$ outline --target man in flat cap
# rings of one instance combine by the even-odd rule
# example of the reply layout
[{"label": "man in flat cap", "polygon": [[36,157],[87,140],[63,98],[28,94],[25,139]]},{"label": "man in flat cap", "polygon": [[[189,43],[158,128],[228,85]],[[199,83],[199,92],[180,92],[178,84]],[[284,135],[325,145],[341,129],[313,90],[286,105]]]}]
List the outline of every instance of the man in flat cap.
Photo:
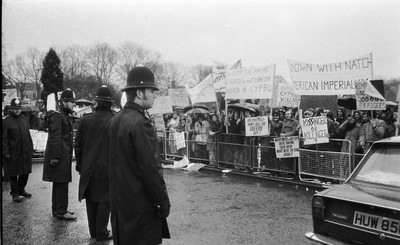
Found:
[{"label": "man in flat cap", "polygon": [[32,196],[31,194],[25,191],[29,175],[32,171],[32,161],[33,145],[29,129],[29,120],[21,114],[21,100],[18,98],[12,98],[10,105],[10,116],[4,119],[2,127],[2,156],[4,160],[4,172],[5,176],[9,176],[10,182],[11,195],[14,202],[20,202],[24,200],[19,197],[21,196],[28,198]]},{"label": "man in flat cap", "polygon": [[127,85],[123,90],[127,96],[127,101],[123,110],[113,117],[108,124],[108,137],[109,171],[111,220],[114,244],[162,244],[162,238],[169,238],[168,226],[166,220],[170,210],[170,203],[163,176],[157,138],[146,110],[152,107],[156,96],[154,92],[158,89],[155,83],[153,72],[145,67],[139,66],[132,69],[128,74]]},{"label": "man in flat cap", "polygon": [[52,212],[53,216],[61,220],[75,220],[76,218],[73,212],[68,212],[68,185],[72,180],[72,175],[71,171],[73,147],[73,135],[72,120],[69,115],[73,113],[73,110],[75,103],[73,92],[69,89],[63,91],[59,100],[60,104],[59,111],[52,111],[48,117],[48,138],[44,157],[43,174],[42,181],[53,182],[52,191]]},{"label": "man in flat cap", "polygon": [[113,102],[111,91],[104,85],[97,90],[95,98],[96,104],[94,113],[83,117],[77,131],[74,145],[76,158],[76,170],[80,173],[79,188],[79,193],[78,200],[86,199],[86,208],[88,220],[90,236],[99,242],[112,239],[107,228],[110,214],[109,197],[109,178],[107,142],[107,124],[113,116],[111,109]]}]

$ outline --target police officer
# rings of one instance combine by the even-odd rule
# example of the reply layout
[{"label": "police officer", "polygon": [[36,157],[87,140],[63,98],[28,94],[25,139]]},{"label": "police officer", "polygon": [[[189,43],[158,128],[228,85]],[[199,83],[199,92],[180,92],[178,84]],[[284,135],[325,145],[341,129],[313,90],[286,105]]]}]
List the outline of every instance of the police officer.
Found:
[{"label": "police officer", "polygon": [[108,126],[108,140],[110,195],[111,221],[114,244],[160,244],[163,238],[169,238],[169,233],[166,218],[169,214],[170,204],[165,183],[163,177],[157,138],[148,116],[146,110],[152,107],[155,99],[155,92],[158,88],[155,83],[153,72],[145,67],[139,66],[134,68],[128,73],[127,86],[123,89],[127,95],[127,101],[123,110],[111,119]]},{"label": "police officer", "polygon": [[10,182],[11,195],[14,202],[22,202],[21,196],[29,198],[33,195],[25,191],[29,175],[32,171],[32,161],[33,145],[29,129],[29,120],[21,114],[21,100],[18,98],[12,98],[10,105],[10,116],[4,119],[2,129],[2,142],[3,150],[2,148],[4,163],[4,172],[5,176],[9,176]]},{"label": "police officer", "polygon": [[78,200],[86,199],[86,208],[88,220],[90,235],[98,241],[102,241],[112,239],[107,228],[110,214],[109,197],[109,179],[107,158],[108,154],[106,145],[107,133],[106,127],[113,115],[111,109],[113,101],[111,92],[106,86],[102,86],[97,90],[95,98],[96,102],[95,113],[83,117],[78,128],[74,144],[76,159],[76,169],[80,174]]},{"label": "police officer", "polygon": [[44,157],[43,176],[42,181],[53,182],[52,191],[52,212],[53,216],[61,220],[75,220],[76,218],[73,213],[68,211],[68,185],[72,178],[71,170],[73,146],[73,138],[72,121],[69,114],[73,113],[75,102],[72,91],[68,89],[62,92],[60,100],[60,106],[59,111],[52,111],[48,117],[48,138]]}]

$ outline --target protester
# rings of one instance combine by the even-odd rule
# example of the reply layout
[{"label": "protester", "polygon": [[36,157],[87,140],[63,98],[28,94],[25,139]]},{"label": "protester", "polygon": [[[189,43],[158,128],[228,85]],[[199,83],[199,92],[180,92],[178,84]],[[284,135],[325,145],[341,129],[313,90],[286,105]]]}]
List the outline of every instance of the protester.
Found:
[{"label": "protester", "polygon": [[248,172],[252,171],[251,170],[250,149],[250,137],[248,137],[246,136],[245,123],[245,118],[250,118],[251,116],[251,112],[248,110],[246,110],[242,113],[244,114],[241,121],[240,126],[240,134],[244,135],[243,136],[243,146],[241,150],[240,156],[241,158],[241,162],[244,167],[244,170]]},{"label": "protester", "polygon": [[360,145],[363,150],[363,153],[366,153],[370,147],[373,142],[378,140],[383,139],[385,132],[386,127],[386,123],[384,121],[377,118],[375,113],[371,111],[367,111],[367,112],[363,114],[363,119],[364,123],[361,128],[360,133],[359,142],[360,140]]},{"label": "protester", "polygon": [[293,136],[298,135],[298,129],[297,131],[298,121],[294,119],[293,120],[293,116],[292,111],[288,110],[285,114],[285,120],[283,121],[282,130],[280,136],[282,137]]},{"label": "protester", "polygon": [[400,131],[400,124],[398,121],[397,123],[398,112],[393,112],[391,118],[389,122],[390,122],[387,126],[385,130],[385,133],[384,138],[391,137],[396,135],[396,129],[397,127],[399,133]]},{"label": "protester", "polygon": [[339,108],[338,107],[337,112],[335,120],[339,125],[340,126],[346,119],[345,114],[346,116],[345,109],[346,108]]},{"label": "protester", "polygon": [[280,120],[279,113],[275,111],[272,114],[272,120],[269,119],[270,125],[270,136],[277,137],[279,137],[282,130],[283,122]]},{"label": "protester", "polygon": [[209,124],[208,121],[204,121],[202,115],[198,115],[197,117],[197,121],[195,124],[194,131],[196,135],[195,140],[196,145],[195,148],[195,152],[196,158],[201,159],[201,160],[208,159],[208,156],[206,147],[208,135],[209,128]]},{"label": "protester", "polygon": [[139,66],[132,69],[128,74],[127,85],[123,90],[127,96],[127,102],[123,110],[111,119],[108,126],[108,150],[111,220],[114,245],[129,244],[162,244],[162,238],[169,238],[169,232],[166,219],[170,211],[170,203],[163,175],[156,133],[151,125],[147,111],[154,105],[156,86],[153,72],[145,67]]},{"label": "protester", "polygon": [[88,220],[89,230],[91,238],[95,238],[98,242],[112,239],[107,228],[110,214],[109,183],[108,164],[107,160],[108,156],[107,147],[107,124],[113,116],[111,109],[113,101],[111,92],[106,86],[102,86],[97,90],[95,98],[97,105],[94,113],[83,117],[77,131],[74,145],[76,160],[76,169],[80,174],[78,200],[86,199],[86,209]]},{"label": "protester", "polygon": [[29,198],[33,195],[25,191],[29,176],[32,171],[32,161],[33,145],[29,129],[29,123],[27,118],[21,115],[21,100],[18,98],[12,98],[10,105],[10,116],[4,119],[2,127],[2,157],[4,160],[4,175],[9,177],[12,200],[14,202],[22,202],[21,196]]},{"label": "protester", "polygon": [[42,181],[53,182],[52,191],[52,212],[53,216],[61,220],[74,220],[77,218],[73,212],[68,211],[68,185],[72,180],[71,170],[73,147],[72,120],[69,115],[73,112],[75,101],[72,90],[67,89],[62,92],[59,105],[60,107],[59,111],[55,111],[49,112],[48,119],[48,138],[44,156],[43,175]]},{"label": "protester", "polygon": [[222,126],[216,114],[212,114],[211,116],[211,120],[208,138],[207,145],[206,149],[208,150],[209,154],[210,165],[214,167],[218,167],[218,163],[216,161],[216,142],[217,136],[222,130]]},{"label": "protester", "polygon": [[169,131],[169,138],[168,142],[169,148],[169,153],[172,154],[176,154],[177,152],[175,137],[176,128],[178,127],[179,123],[179,118],[177,113],[175,111],[172,115],[172,118],[170,118],[167,124],[167,128],[166,126],[167,131]]},{"label": "protester", "polygon": [[[184,133],[185,139],[186,141],[187,139],[188,131],[189,129],[187,124],[186,123],[186,117],[182,115],[182,116],[179,117],[179,122],[180,122],[177,128],[176,127],[176,132],[183,133]],[[178,149],[177,150],[179,154],[179,155],[183,156],[187,156],[187,145],[186,147]]]}]

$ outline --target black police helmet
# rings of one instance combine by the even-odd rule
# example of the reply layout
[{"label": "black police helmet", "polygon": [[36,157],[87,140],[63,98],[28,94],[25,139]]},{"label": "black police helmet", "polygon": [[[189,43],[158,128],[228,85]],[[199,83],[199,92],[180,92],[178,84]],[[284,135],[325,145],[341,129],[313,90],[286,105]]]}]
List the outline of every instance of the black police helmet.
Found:
[{"label": "black police helmet", "polygon": [[111,102],[111,103],[115,101],[112,99],[112,95],[110,90],[107,86],[103,85],[97,91],[94,99],[98,101]]},{"label": "black police helmet", "polygon": [[138,66],[134,68],[128,73],[127,83],[126,87],[121,90],[125,91],[129,89],[148,88],[152,88],[156,90],[160,90],[159,89],[156,85],[155,81],[154,74],[151,70],[143,66]]}]

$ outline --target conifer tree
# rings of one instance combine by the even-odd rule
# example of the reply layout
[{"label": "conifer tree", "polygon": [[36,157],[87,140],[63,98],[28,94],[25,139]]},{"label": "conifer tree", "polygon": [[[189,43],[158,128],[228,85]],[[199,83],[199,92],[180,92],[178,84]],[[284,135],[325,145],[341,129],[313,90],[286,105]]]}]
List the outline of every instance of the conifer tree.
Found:
[{"label": "conifer tree", "polygon": [[43,61],[43,66],[41,75],[41,79],[40,79],[43,85],[43,89],[42,98],[47,96],[49,94],[61,91],[63,90],[63,78],[64,76],[61,70],[60,63],[61,63],[59,58],[57,54],[53,48],[50,48],[49,52],[46,55]]}]

